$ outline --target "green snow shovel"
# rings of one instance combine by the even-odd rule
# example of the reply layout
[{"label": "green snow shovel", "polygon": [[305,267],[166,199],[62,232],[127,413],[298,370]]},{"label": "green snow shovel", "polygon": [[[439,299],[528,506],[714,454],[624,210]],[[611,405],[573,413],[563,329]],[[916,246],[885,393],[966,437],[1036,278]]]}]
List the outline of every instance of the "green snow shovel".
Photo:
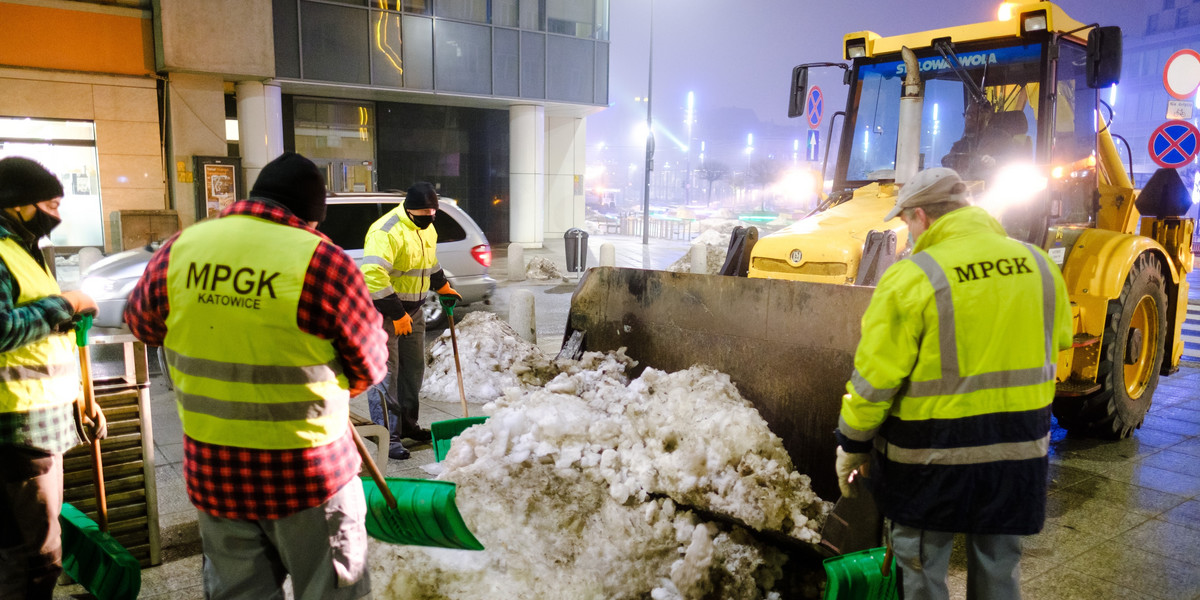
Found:
[{"label": "green snow shovel", "polygon": [[455,503],[456,484],[452,482],[404,478],[385,478],[372,458],[357,430],[351,427],[356,446],[374,481],[372,486],[366,478],[362,479],[367,508],[366,527],[368,534],[381,541],[399,545],[413,545],[472,550],[484,550],[483,546],[475,537],[465,523]]},{"label": "green snow shovel", "polygon": [[[132,600],[139,595],[141,580],[140,564],[134,556],[107,532],[107,508],[100,443],[100,439],[92,438],[91,445],[99,524],[93,521],[84,513],[68,503],[63,504],[59,520],[62,530],[63,570],[99,600]],[[76,341],[79,351],[84,403],[83,414],[94,414],[95,397],[92,382],[90,357],[87,347],[87,335],[92,323],[93,315],[84,315],[76,324]]]},{"label": "green snow shovel", "polygon": [[489,418],[486,416],[480,416],[445,420],[431,423],[430,428],[436,461],[441,462],[448,453],[451,445],[452,439],[471,426],[484,422]]},{"label": "green snow shovel", "polygon": [[463,412],[463,419],[450,419],[432,423],[430,428],[436,460],[440,462],[448,452],[453,438],[466,429],[487,419],[487,417],[470,417],[466,400],[460,360],[455,333],[453,310],[454,306],[448,303],[442,303],[442,307],[447,317],[451,338],[453,355],[455,363],[459,394]]}]

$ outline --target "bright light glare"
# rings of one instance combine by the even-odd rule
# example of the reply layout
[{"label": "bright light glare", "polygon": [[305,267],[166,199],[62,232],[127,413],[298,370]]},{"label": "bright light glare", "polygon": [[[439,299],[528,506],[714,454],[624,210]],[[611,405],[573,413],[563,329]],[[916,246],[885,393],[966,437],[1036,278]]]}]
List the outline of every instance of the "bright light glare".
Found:
[{"label": "bright light glare", "polygon": [[817,180],[815,174],[809,169],[788,171],[776,186],[776,192],[785,196],[801,200],[806,199],[816,192]]},{"label": "bright light glare", "polygon": [[1011,2],[1004,2],[1000,4],[997,13],[997,18],[1001,21],[1008,21],[1012,19],[1014,15],[1014,9],[1018,4]]},{"label": "bright light glare", "polygon": [[632,139],[639,144],[643,144],[646,142],[649,132],[646,122],[640,121],[633,126]]},{"label": "bright light glare", "polygon": [[1017,164],[1003,167],[994,179],[994,183],[987,189],[977,203],[994,215],[998,216],[1009,208],[1018,207],[1023,205],[1040,192],[1046,189],[1048,185],[1048,180],[1044,172],[1033,165],[1027,164]]},{"label": "bright light glare", "polygon": [[596,179],[602,176],[606,171],[606,167],[603,165],[589,165],[585,167],[585,179],[590,180]]}]

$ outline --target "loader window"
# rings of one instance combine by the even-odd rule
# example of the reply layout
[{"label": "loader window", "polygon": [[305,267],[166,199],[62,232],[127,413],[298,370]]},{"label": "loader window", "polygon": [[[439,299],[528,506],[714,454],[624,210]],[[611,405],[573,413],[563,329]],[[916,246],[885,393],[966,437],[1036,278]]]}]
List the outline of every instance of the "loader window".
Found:
[{"label": "loader window", "polygon": [[1097,124],[1097,91],[1087,86],[1085,68],[1085,51],[1082,47],[1063,41],[1060,50],[1057,73],[1054,134],[1051,151],[1052,180],[1050,184],[1051,196],[1050,216],[1053,224],[1088,224],[1094,217],[1093,191],[1097,188],[1095,163]]},{"label": "loader window", "polygon": [[[1042,43],[981,50],[958,49],[956,55],[967,75],[987,95],[989,103],[976,102],[947,60],[932,50],[918,53],[918,63],[925,86],[922,114],[920,167],[948,166],[957,169],[965,179],[987,180],[1001,164],[1017,160],[1032,162],[1037,133],[1036,112],[1026,97],[1031,88],[1035,91],[1041,80]],[[905,67],[899,59],[857,64],[857,87],[854,91],[852,119],[846,124],[853,134],[848,154],[844,154],[844,180],[850,188],[867,182],[894,179],[901,90]]]}]

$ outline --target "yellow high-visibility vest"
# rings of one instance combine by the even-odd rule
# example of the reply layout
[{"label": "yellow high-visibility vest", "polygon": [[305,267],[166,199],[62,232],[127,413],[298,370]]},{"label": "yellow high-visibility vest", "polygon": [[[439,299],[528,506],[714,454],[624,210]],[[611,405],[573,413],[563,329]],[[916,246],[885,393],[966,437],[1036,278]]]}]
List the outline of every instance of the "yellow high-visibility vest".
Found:
[{"label": "yellow high-visibility vest", "polygon": [[430,276],[441,268],[436,257],[437,233],[432,225],[424,229],[417,228],[400,205],[370,225],[364,243],[364,258],[361,270],[372,298],[377,300],[396,293],[400,300],[410,302],[423,302],[430,285]]},{"label": "yellow high-visibility vest", "polygon": [[247,215],[232,215],[190,226],[171,245],[167,273],[169,310],[166,322],[168,330],[164,343],[185,435],[206,443],[260,449],[295,449],[326,445],[346,433],[349,405],[349,386],[332,342],[300,330],[297,312],[306,272],[321,238],[308,231]]},{"label": "yellow high-visibility vest", "polygon": [[[54,333],[43,339],[0,354],[0,412],[28,412],[34,409],[68,404],[75,401],[82,389],[74,343],[71,335]],[[0,255],[20,289],[14,305],[18,307],[61,292],[56,280],[23,248],[12,238],[0,239]]]}]

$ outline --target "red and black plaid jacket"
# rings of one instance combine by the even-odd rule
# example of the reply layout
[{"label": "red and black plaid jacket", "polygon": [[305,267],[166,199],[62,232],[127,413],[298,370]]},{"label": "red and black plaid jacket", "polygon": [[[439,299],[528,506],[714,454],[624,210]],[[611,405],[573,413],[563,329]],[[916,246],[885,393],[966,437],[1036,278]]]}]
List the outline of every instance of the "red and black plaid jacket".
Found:
[{"label": "red and black plaid jacket", "polygon": [[[344,437],[322,447],[290,450],[268,450],[223,446],[201,442],[184,435],[184,468],[187,491],[193,504],[212,516],[240,519],[277,519],[324,502],[358,473],[361,464],[349,429]],[[302,331],[331,341],[338,354],[353,396],[382,379],[386,372],[386,338],[378,313],[374,308],[358,268],[347,254],[318,232],[323,239],[312,257],[304,282],[297,312],[297,324]],[[169,251],[178,234],[167,241],[153,257],[131,295],[124,316],[134,335],[149,345],[162,346],[167,332],[166,319],[169,311],[166,279]],[[285,208],[272,202],[253,199],[236,202],[220,215],[247,215],[314,231]]]}]

